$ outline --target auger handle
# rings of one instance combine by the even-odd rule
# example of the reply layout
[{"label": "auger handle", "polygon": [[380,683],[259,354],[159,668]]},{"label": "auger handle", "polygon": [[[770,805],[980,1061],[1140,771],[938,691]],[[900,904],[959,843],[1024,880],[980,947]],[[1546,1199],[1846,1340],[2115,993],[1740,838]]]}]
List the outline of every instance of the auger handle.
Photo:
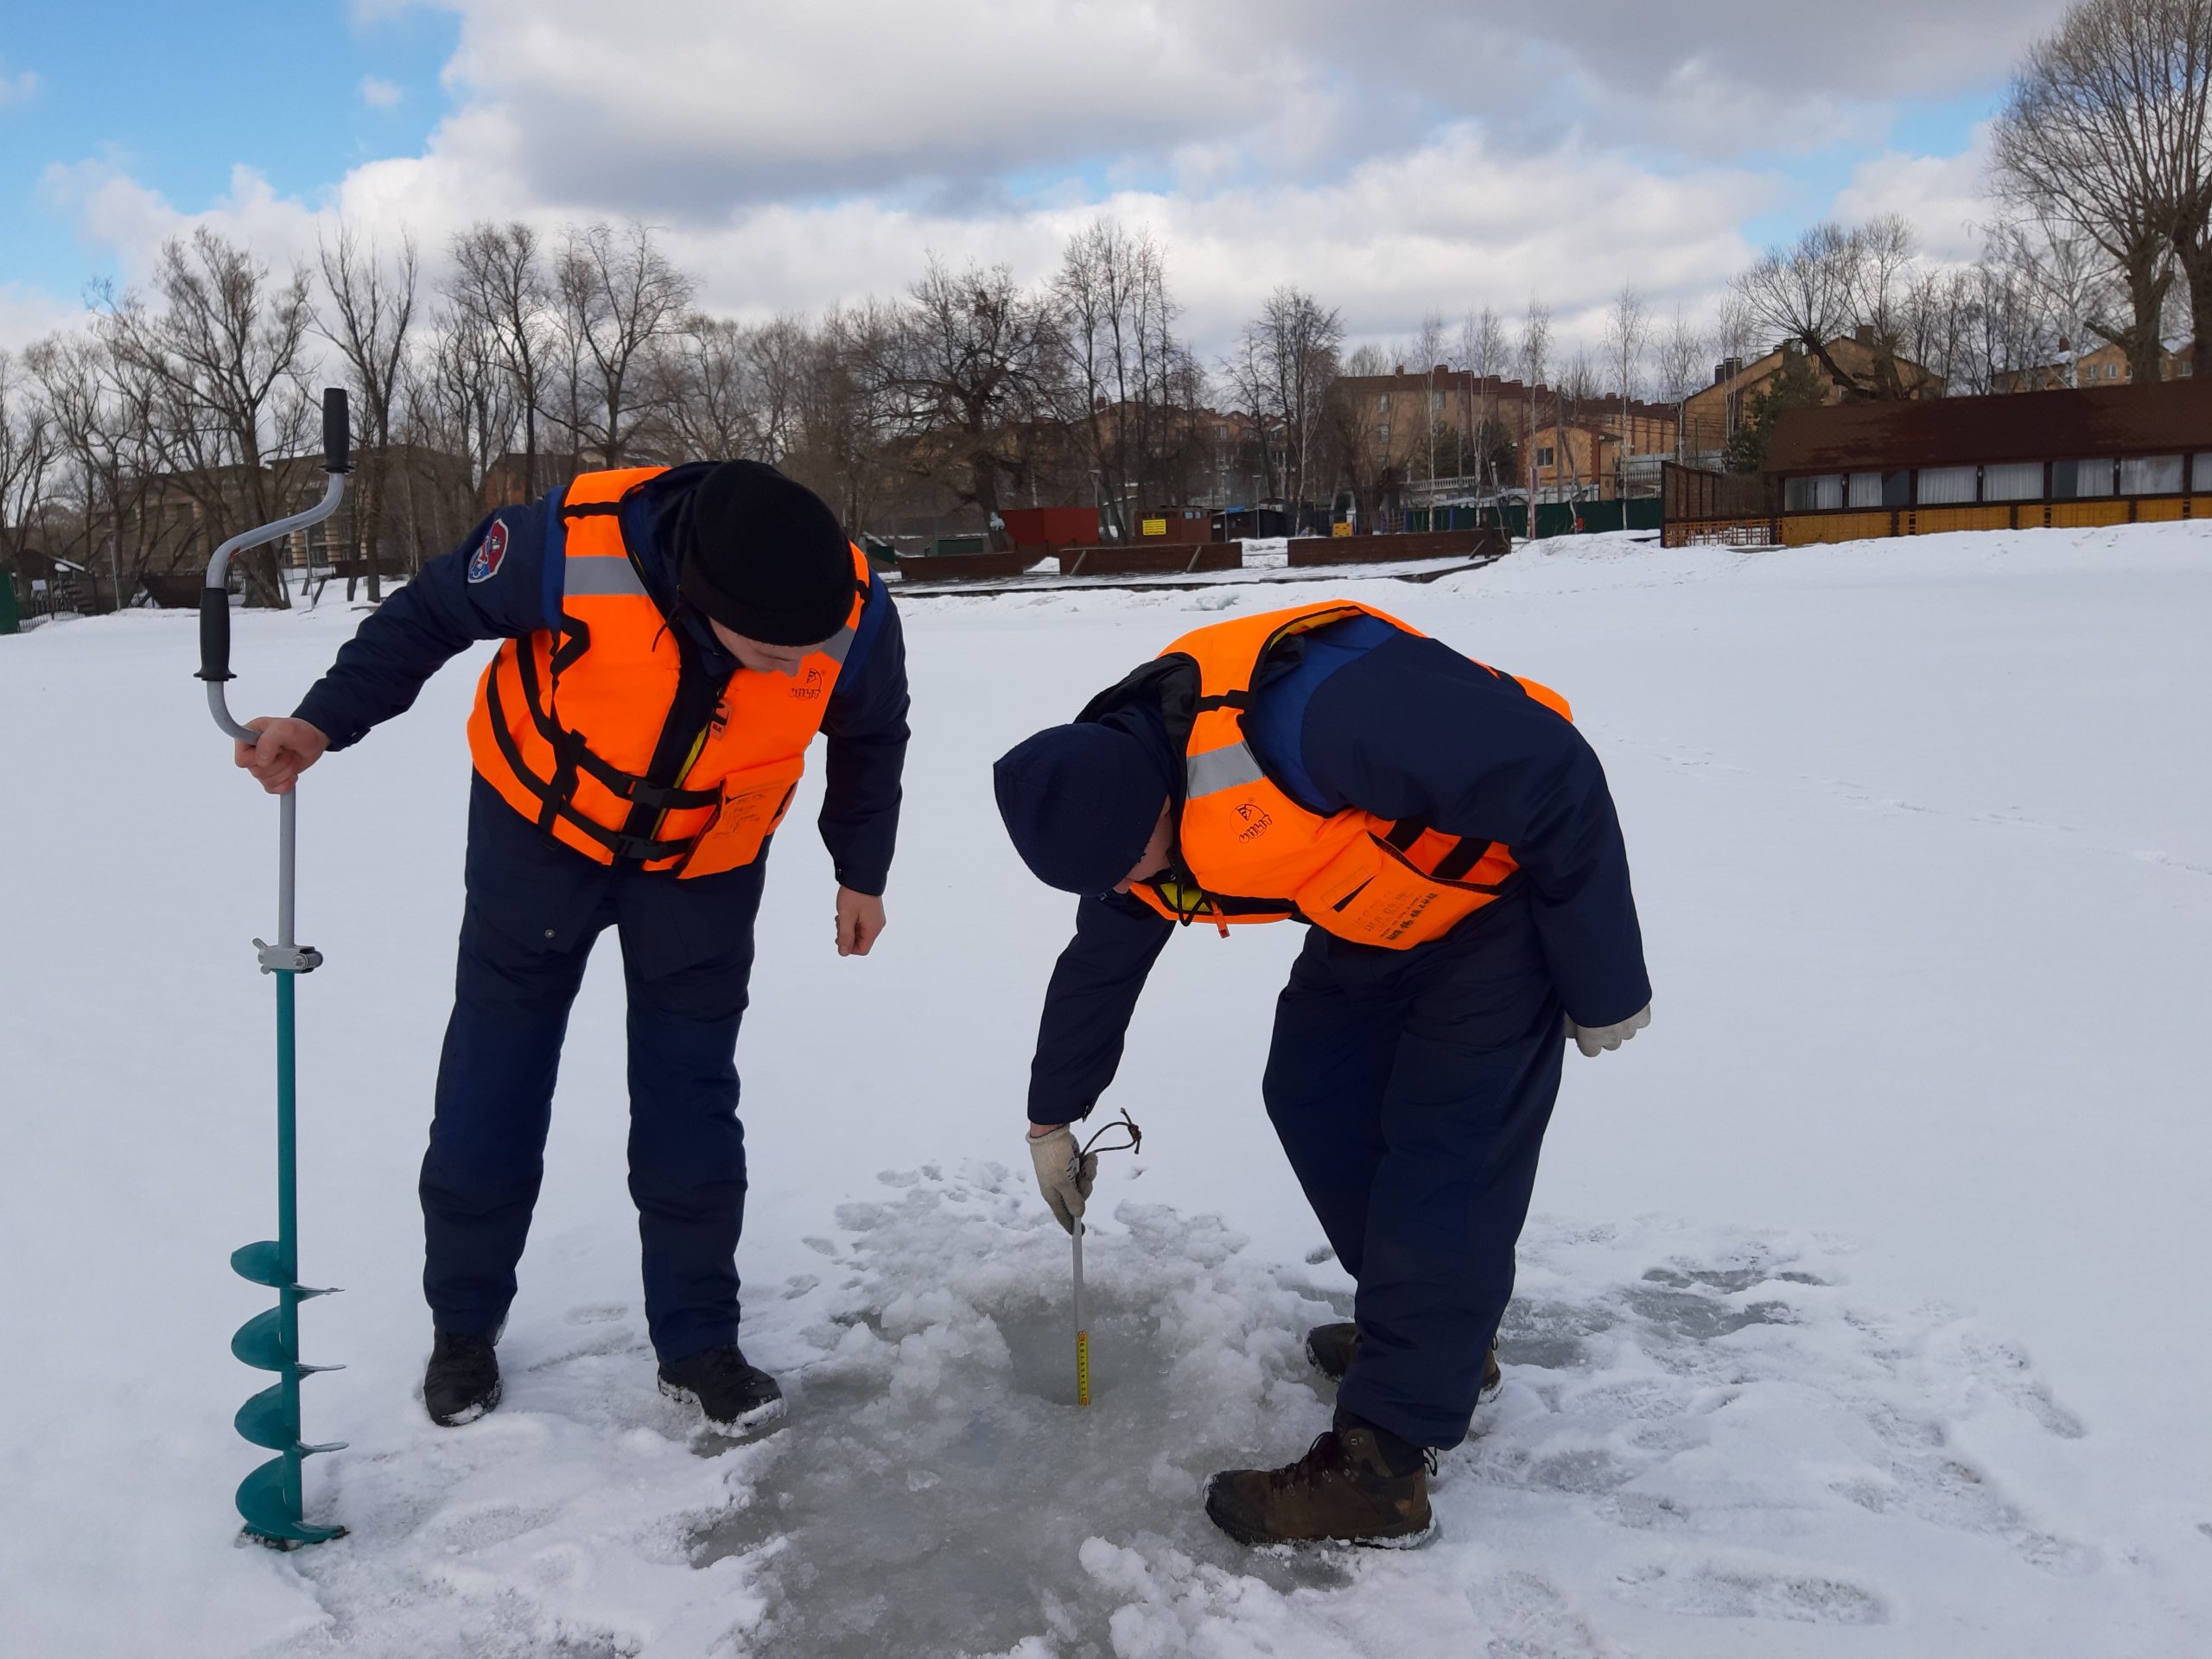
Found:
[{"label": "auger handle", "polygon": [[251,743],[257,735],[232,719],[228,709],[223,684],[235,677],[230,671],[231,619],[226,584],[228,565],[234,554],[275,541],[331,517],[343,497],[346,474],[350,470],[350,427],[346,393],[342,388],[326,388],[322,403],[323,467],[328,478],[324,495],[313,507],[228,539],[215,550],[208,566],[200,606],[200,667],[196,677],[207,683],[211,714],[219,728],[233,739]]},{"label": "auger handle", "polygon": [[350,454],[350,425],[346,392],[341,388],[325,388],[322,403],[323,470],[329,474],[343,474],[352,470]]}]

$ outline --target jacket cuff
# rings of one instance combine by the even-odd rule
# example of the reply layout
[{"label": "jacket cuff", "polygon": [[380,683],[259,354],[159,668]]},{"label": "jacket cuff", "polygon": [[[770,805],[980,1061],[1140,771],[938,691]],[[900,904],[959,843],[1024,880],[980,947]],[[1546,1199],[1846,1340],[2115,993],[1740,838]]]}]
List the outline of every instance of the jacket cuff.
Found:
[{"label": "jacket cuff", "polygon": [[328,738],[328,752],[335,752],[351,747],[366,734],[367,728],[357,725],[345,715],[340,700],[326,695],[321,683],[311,688],[294,711],[292,717],[310,723]]}]

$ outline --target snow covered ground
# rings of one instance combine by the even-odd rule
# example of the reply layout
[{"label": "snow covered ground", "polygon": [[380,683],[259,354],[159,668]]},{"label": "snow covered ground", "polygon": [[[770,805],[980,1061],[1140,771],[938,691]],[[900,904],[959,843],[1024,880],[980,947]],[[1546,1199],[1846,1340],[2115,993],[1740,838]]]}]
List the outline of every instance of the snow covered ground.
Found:
[{"label": "snow covered ground", "polygon": [[[0,1245],[10,1352],[0,1370],[0,1649],[28,1656],[1177,1655],[2175,1656],[2212,1650],[2212,1204],[2202,1012],[2212,996],[2212,531],[2179,526],[1944,537],[1749,555],[1580,537],[1425,587],[1362,578],[1343,589],[1568,694],[1608,764],[1627,827],[1657,989],[1656,1025],[1621,1053],[1569,1064],[1503,1341],[1508,1383],[1437,1482],[1441,1539],[1418,1553],[1244,1552],[1205,1523],[1198,1488],[1224,1462],[1295,1456],[1329,1414],[1298,1340],[1349,1298],[1268,1134],[1256,1094],[1268,1020],[1296,931],[1178,939],[1154,981],[1116,1094],[1147,1131],[1144,1159],[1109,1163],[1091,1243],[1097,1403],[1071,1407],[1065,1240],[1033,1195],[1016,1142],[1033,1013],[1069,908],[1020,871],[991,810],[988,760],[1207,614],[1311,596],[1312,588],[913,600],[906,607],[917,701],[907,814],[884,944],[865,963],[833,956],[828,865],[801,810],[778,851],[742,1062],[754,1186],[744,1248],[748,1352],[782,1373],[794,1408],[780,1432],[747,1446],[695,1433],[653,1389],[626,1191],[619,963],[605,945],[571,1025],[543,1202],[503,1355],[506,1404],[467,1431],[434,1430],[413,1397],[427,1344],[414,1188],[458,922],[468,671],[450,668],[410,714],[304,784],[301,931],[330,961],[301,986],[306,1276],[349,1291],[306,1309],[307,1357],[350,1367],[307,1383],[309,1436],[353,1446],[309,1465],[310,1509],[352,1536],[291,1557],[237,1546],[229,1493],[256,1459],[228,1420],[259,1380],[229,1357],[229,1331],[265,1302],[225,1258],[270,1226],[270,995],[246,942],[270,924],[275,808],[236,772],[202,709],[188,616],[136,613],[0,640],[0,866],[9,881],[0,974]],[[239,711],[287,709],[358,619],[331,594],[317,613],[239,619]]]}]

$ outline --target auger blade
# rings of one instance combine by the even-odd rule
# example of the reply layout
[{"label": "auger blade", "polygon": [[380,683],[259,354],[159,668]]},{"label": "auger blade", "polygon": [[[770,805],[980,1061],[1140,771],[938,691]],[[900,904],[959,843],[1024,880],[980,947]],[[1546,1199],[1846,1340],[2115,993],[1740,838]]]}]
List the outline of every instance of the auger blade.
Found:
[{"label": "auger blade", "polygon": [[294,1511],[285,1493],[290,1458],[280,1455],[252,1471],[237,1489],[236,1505],[250,1535],[284,1548],[317,1543],[342,1535],[344,1528],[312,1525]]},{"label": "auger blade", "polygon": [[261,1241],[244,1246],[234,1251],[230,1258],[232,1269],[241,1277],[251,1282],[274,1288],[283,1287],[290,1276],[282,1270],[280,1246],[274,1241]]},{"label": "auger blade", "polygon": [[294,1449],[302,1457],[334,1452],[347,1448],[349,1443],[344,1442],[314,1443],[298,1443]]},{"label": "auger blade", "polygon": [[240,1435],[252,1444],[276,1451],[287,1451],[297,1446],[300,1427],[292,1407],[287,1402],[282,1383],[255,1395],[242,1406],[234,1417],[234,1426]]},{"label": "auger blade", "polygon": [[251,1318],[235,1332],[231,1345],[234,1357],[250,1367],[270,1371],[282,1371],[294,1361],[283,1350],[281,1328],[282,1308],[272,1308]]}]

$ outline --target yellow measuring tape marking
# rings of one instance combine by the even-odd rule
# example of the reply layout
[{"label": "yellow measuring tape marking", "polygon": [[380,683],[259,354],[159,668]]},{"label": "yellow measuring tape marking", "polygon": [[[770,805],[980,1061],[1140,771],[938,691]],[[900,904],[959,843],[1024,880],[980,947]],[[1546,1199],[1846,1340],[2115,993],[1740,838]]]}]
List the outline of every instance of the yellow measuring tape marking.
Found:
[{"label": "yellow measuring tape marking", "polygon": [[1087,1408],[1090,1403],[1090,1382],[1087,1331],[1078,1331],[1077,1338],[1077,1404]]}]

